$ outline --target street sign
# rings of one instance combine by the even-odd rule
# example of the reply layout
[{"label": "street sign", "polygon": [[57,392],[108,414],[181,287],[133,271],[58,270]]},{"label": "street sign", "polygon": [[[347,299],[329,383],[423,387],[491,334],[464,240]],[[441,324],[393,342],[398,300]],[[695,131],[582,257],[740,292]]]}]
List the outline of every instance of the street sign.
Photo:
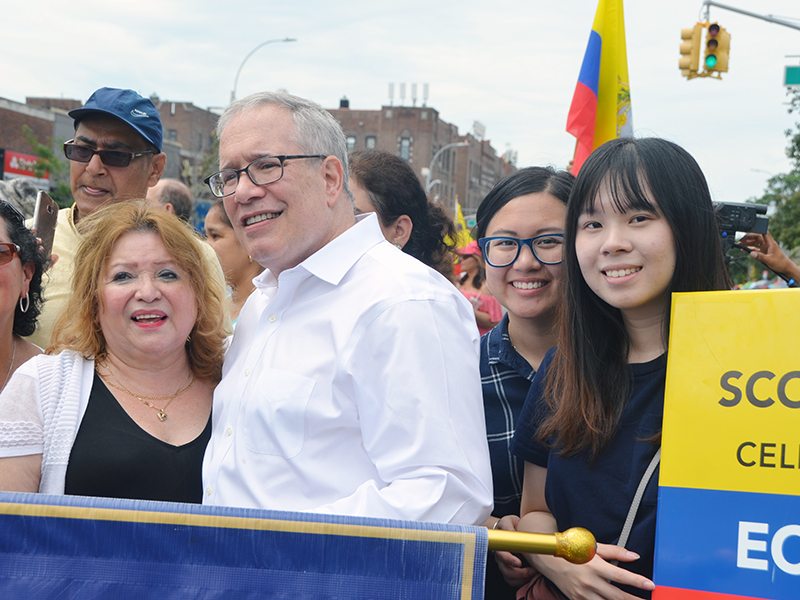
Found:
[{"label": "street sign", "polygon": [[788,66],[788,64],[785,68],[785,79],[784,86],[800,86],[800,66]]}]

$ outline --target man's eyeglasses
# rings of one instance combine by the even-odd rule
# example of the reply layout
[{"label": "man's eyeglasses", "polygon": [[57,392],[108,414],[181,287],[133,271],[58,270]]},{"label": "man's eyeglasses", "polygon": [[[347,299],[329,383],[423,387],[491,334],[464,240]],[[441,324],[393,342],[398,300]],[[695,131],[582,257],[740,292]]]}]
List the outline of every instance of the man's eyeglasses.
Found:
[{"label": "man's eyeglasses", "polygon": [[210,187],[213,196],[220,198],[225,197],[235,193],[241,174],[245,171],[253,184],[261,186],[276,182],[282,178],[284,173],[284,164],[285,160],[314,158],[325,159],[328,155],[283,155],[263,157],[253,161],[243,168],[239,169],[226,169],[213,174],[203,181]]},{"label": "man's eyeglasses", "polygon": [[554,233],[523,239],[502,236],[482,238],[477,241],[487,263],[493,267],[499,268],[506,267],[514,263],[517,259],[523,246],[529,246],[536,260],[542,264],[549,265],[560,264],[563,260],[563,234]]},{"label": "man's eyeglasses", "polygon": [[14,255],[20,253],[20,248],[18,245],[10,243],[0,243],[0,266],[4,265],[12,261]]},{"label": "man's eyeglasses", "polygon": [[99,157],[103,164],[113,167],[128,167],[133,159],[150,154],[156,154],[157,152],[153,150],[148,150],[134,153],[114,150],[96,150],[88,146],[75,144],[73,139],[64,143],[64,152],[66,157],[70,160],[83,163],[88,163],[96,153]]}]

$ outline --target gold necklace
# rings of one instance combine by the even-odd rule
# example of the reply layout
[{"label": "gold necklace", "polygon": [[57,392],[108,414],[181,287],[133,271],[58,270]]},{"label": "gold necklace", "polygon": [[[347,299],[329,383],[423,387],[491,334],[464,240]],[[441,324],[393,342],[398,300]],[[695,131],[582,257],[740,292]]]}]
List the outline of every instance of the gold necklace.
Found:
[{"label": "gold necklace", "polygon": [[[178,391],[169,396],[159,397],[153,397],[140,395],[130,391],[121,385],[118,378],[114,375],[108,363],[103,364],[108,370],[110,375],[116,379],[119,385],[114,384],[101,374],[99,370],[97,372],[106,383],[114,388],[138,399],[144,404],[157,411],[159,420],[163,422],[167,419],[166,409],[173,399],[189,390],[193,385],[196,380],[196,375],[190,374],[191,381],[187,378],[188,385],[185,381]],[[160,409],[148,400],[154,400],[158,401],[165,400],[169,401]]]}]

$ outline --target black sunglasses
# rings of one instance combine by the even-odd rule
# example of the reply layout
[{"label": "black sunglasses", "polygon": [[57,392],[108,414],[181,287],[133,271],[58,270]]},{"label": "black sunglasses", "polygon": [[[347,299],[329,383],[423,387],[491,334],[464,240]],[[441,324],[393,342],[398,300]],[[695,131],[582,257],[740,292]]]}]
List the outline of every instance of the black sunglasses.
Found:
[{"label": "black sunglasses", "polygon": [[96,150],[88,146],[75,144],[73,139],[64,143],[64,152],[67,159],[74,161],[84,163],[90,162],[93,156],[97,154],[104,165],[115,167],[128,167],[133,159],[150,154],[156,154],[157,152],[153,150],[148,150],[134,153],[114,150]]}]

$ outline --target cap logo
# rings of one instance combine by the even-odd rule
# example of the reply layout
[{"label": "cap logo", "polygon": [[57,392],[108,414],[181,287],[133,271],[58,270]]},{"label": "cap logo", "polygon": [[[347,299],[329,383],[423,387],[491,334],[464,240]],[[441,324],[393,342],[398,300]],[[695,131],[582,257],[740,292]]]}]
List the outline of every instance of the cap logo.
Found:
[{"label": "cap logo", "polygon": [[137,118],[142,118],[140,117],[149,118],[148,114],[138,109],[135,108],[130,111],[131,116]]}]

